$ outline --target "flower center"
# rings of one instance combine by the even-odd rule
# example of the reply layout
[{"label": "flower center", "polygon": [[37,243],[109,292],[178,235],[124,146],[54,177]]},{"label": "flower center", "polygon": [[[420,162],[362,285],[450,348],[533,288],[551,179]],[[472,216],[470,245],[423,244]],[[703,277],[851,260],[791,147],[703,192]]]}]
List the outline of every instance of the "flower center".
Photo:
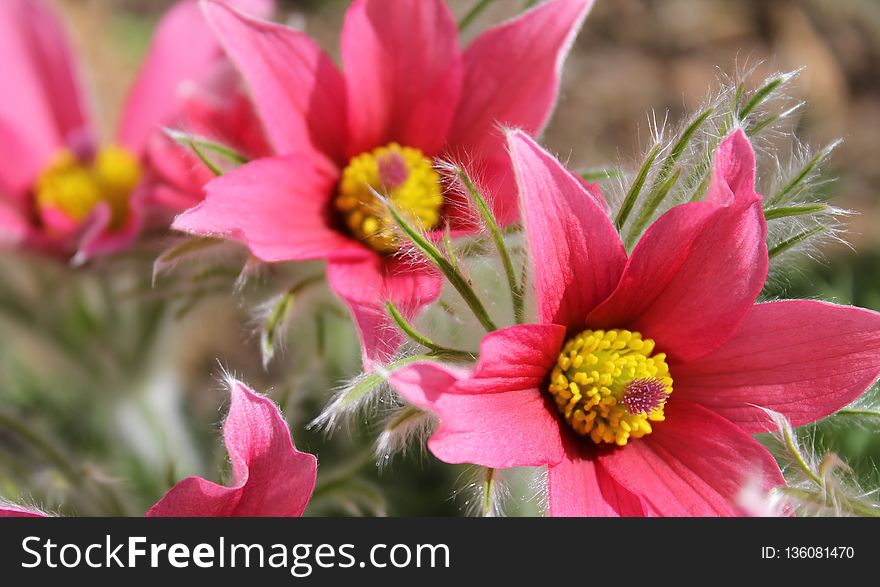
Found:
[{"label": "flower center", "polygon": [[664,352],[652,355],[656,343],[650,339],[643,339],[640,333],[623,330],[586,330],[566,342],[551,373],[549,389],[558,409],[575,432],[583,436],[589,436],[596,444],[613,443],[623,447],[630,438],[639,438],[652,432],[651,422],[664,421],[663,407],[672,389],[672,381]]},{"label": "flower center", "polygon": [[381,253],[394,253],[398,248],[396,227],[384,204],[375,196],[374,191],[387,198],[417,229],[430,230],[439,223],[443,198],[439,174],[433,169],[431,161],[420,150],[392,143],[353,158],[343,172],[335,202],[336,209],[342,214],[346,226],[353,235]]},{"label": "flower center", "polygon": [[66,149],[60,152],[38,177],[35,188],[35,202],[40,210],[53,209],[60,211],[75,221],[83,221],[101,201],[109,204],[111,212],[111,228],[118,228],[124,223],[128,213],[130,195],[141,179],[142,171],[138,160],[125,149],[113,146],[102,149],[88,160],[78,157],[73,151]]}]

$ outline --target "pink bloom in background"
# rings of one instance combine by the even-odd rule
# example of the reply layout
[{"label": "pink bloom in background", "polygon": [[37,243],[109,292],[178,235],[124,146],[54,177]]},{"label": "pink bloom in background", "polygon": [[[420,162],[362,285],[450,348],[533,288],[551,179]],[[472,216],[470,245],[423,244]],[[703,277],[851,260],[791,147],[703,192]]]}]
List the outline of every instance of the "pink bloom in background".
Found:
[{"label": "pink bloom in background", "polygon": [[[33,248],[83,260],[122,249],[132,242],[146,223],[153,204],[165,202],[174,212],[201,199],[201,185],[197,176],[170,188],[160,188],[162,172],[173,164],[156,149],[151,149],[161,126],[189,120],[198,107],[181,103],[186,93],[197,97],[188,100],[194,103],[205,90],[187,90],[185,82],[210,81],[206,75],[223,62],[222,52],[205,24],[195,0],[182,0],[172,7],[159,24],[148,55],[128,97],[112,144],[101,148],[79,64],[60,21],[41,0],[5,0],[0,7],[0,65],[3,71],[3,98],[0,105],[0,239],[5,244]],[[272,8],[271,0],[233,0],[236,5],[264,14]]]},{"label": "pink bloom in background", "polygon": [[[232,382],[231,397],[228,415],[223,429],[226,446],[232,466],[232,486],[221,486],[199,477],[190,477],[179,482],[145,514],[149,517],[278,517],[301,516],[314,490],[316,475],[316,459],[313,455],[296,450],[291,439],[289,429],[280,412],[272,401],[257,394],[239,382]],[[15,506],[0,506],[0,517],[41,516],[45,514]]]},{"label": "pink bloom in background", "polygon": [[[430,163],[435,156],[463,160],[481,177],[490,194],[514,194],[500,124],[518,127],[537,134],[547,122],[557,98],[563,59],[591,5],[591,0],[552,0],[482,34],[465,49],[460,49],[456,21],[442,0],[355,0],[347,11],[341,41],[344,74],[310,37],[289,28],[253,19],[214,1],[204,1],[203,7],[213,30],[246,81],[276,157],[261,159],[238,168],[207,184],[205,202],[178,217],[173,227],[192,234],[227,237],[245,243],[253,254],[264,261],[327,259],[329,284],[352,307],[362,338],[366,361],[383,361],[399,347],[400,335],[388,327],[383,304],[390,299],[408,316],[438,297],[442,281],[435,271],[397,255],[392,222],[371,190],[383,193],[419,228],[427,231],[473,227],[472,221],[455,197],[444,193],[440,178]],[[503,197],[491,202],[502,223],[517,218],[515,200]]]},{"label": "pink bloom in background", "polygon": [[[201,77],[198,83],[184,84],[178,91],[175,128],[194,136],[208,139],[234,150],[246,159],[254,159],[270,155],[271,151],[242,80],[231,64],[226,59],[218,59]],[[216,175],[186,146],[178,143],[164,133],[154,133],[149,144],[148,157],[153,170],[161,180],[154,190],[152,199],[159,205],[176,213],[191,208],[201,202],[204,196],[202,187]]]},{"label": "pink bloom in background", "polygon": [[554,516],[741,515],[734,501],[744,484],[758,482],[763,491],[785,483],[773,456],[749,435],[774,428],[760,407],[777,411],[799,426],[830,414],[862,394],[880,376],[880,313],[806,299],[755,304],[768,272],[766,232],[760,195],[754,191],[755,156],[744,132],[736,131],[719,146],[714,158],[712,183],[706,200],[677,206],[655,221],[629,257],[608,217],[568,170],[521,132],[510,133],[508,142],[518,182],[539,309],[539,322],[497,330],[483,338],[478,365],[470,372],[421,362],[394,373],[391,383],[409,402],[438,414],[440,426],[428,443],[435,457],[450,463],[472,463],[490,467],[549,466],[549,513]]}]

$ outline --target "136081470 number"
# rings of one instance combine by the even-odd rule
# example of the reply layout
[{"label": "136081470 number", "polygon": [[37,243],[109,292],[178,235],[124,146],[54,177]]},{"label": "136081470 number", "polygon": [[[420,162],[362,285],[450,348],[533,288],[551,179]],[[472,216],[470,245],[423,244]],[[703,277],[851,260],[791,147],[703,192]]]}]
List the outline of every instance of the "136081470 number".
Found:
[{"label": "136081470 number", "polygon": [[853,546],[788,546],[782,549],[785,554],[785,558],[794,559],[821,559],[825,558],[838,559],[853,559],[855,554]]}]

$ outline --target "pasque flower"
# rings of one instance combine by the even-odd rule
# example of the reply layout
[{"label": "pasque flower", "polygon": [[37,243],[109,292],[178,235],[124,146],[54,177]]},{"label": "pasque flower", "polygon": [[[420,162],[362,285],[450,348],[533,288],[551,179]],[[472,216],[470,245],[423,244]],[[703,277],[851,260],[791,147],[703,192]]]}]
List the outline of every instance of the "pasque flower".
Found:
[{"label": "pasque flower", "polygon": [[[550,115],[558,93],[562,60],[591,4],[591,0],[551,0],[506,23],[486,31],[461,51],[455,21],[443,0],[355,0],[347,11],[340,41],[344,74],[311,38],[292,29],[250,18],[211,0],[202,5],[217,36],[247,82],[276,157],[257,160],[234,170],[208,184],[205,202],[177,218],[173,227],[194,234],[228,237],[245,243],[253,254],[264,261],[327,259],[329,284],[354,310],[368,360],[385,359],[401,341],[392,329],[385,329],[384,301],[392,301],[407,315],[439,295],[439,273],[398,256],[393,221],[374,192],[384,194],[419,230],[465,230],[474,224],[454,196],[445,192],[431,159],[438,156],[466,161],[490,187],[512,183],[499,124],[514,125],[533,133],[540,131]],[[515,200],[500,197],[492,203],[502,223],[517,217]],[[515,191],[497,186],[493,193],[511,194]]]},{"label": "pasque flower", "polygon": [[396,372],[391,383],[407,401],[438,414],[441,425],[428,442],[433,455],[448,463],[472,463],[489,467],[548,466],[549,513],[556,516],[737,515],[736,496],[746,482],[759,484],[763,491],[785,483],[771,454],[749,434],[774,428],[762,408],[774,409],[799,426],[825,416],[854,400],[880,376],[880,313],[806,299],[755,304],[768,272],[766,230],[760,195],[754,189],[755,157],[744,132],[736,131],[721,143],[714,156],[711,185],[706,200],[676,206],[650,226],[629,257],[609,219],[568,170],[521,132],[512,132],[507,139],[518,183],[539,313],[538,323],[513,326],[489,333],[481,343],[478,364],[469,371],[432,363],[419,363]]},{"label": "pasque flower", "polygon": [[[190,206],[202,196],[198,175],[164,186],[160,180],[182,155],[150,145],[161,145],[159,125],[190,121],[198,111],[225,112],[220,117],[227,127],[237,123],[240,107],[227,105],[230,100],[237,103],[236,93],[210,109],[204,95],[216,85],[224,59],[221,50],[208,29],[195,0],[181,0],[162,18],[139,76],[130,91],[113,142],[99,147],[97,133],[78,62],[61,24],[42,0],[4,0],[0,6],[0,67],[3,71],[3,98],[0,102],[0,241],[82,259],[124,248],[137,236],[153,203],[171,203],[178,212],[181,199]],[[272,0],[230,0],[244,9],[265,13],[271,8]],[[185,81],[195,84],[188,90]]]},{"label": "pasque flower", "polygon": [[[289,429],[280,412],[272,401],[257,394],[241,383],[232,381],[229,412],[223,428],[225,442],[231,463],[232,486],[218,485],[199,477],[189,477],[179,482],[145,514],[149,517],[265,517],[301,516],[314,490],[316,475],[316,459],[313,455],[296,450],[292,442]],[[41,516],[45,514],[16,506],[4,506],[0,503],[0,517]]]}]

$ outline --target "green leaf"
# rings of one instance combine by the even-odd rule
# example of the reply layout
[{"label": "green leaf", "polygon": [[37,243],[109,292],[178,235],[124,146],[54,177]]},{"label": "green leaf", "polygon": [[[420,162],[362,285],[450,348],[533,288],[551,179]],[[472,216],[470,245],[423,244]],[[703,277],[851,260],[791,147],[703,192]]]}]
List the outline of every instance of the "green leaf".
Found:
[{"label": "green leaf", "polygon": [[169,270],[182,260],[192,255],[200,253],[209,248],[226,243],[225,240],[207,237],[196,237],[189,238],[163,252],[156,260],[153,267],[153,284],[155,285],[158,276]]},{"label": "green leaf", "polygon": [[785,240],[776,244],[768,250],[770,260],[785,252],[791,249],[800,243],[826,230],[828,228],[823,225],[817,225]]},{"label": "green leaf", "polygon": [[809,205],[782,207],[765,209],[764,214],[766,220],[770,220],[788,217],[812,214],[825,211],[829,208],[823,204],[810,204]]},{"label": "green leaf", "polygon": [[284,327],[298,297],[303,291],[316,284],[323,282],[323,275],[306,278],[291,288],[280,296],[273,306],[261,330],[261,345],[263,365],[266,368],[273,358],[277,349],[277,343],[281,337],[281,331]]},{"label": "green leaf", "polygon": [[626,221],[646,181],[651,168],[660,151],[661,146],[658,142],[649,153],[627,194],[615,220],[615,228],[620,232]]},{"label": "green leaf", "polygon": [[236,167],[249,162],[248,157],[229,146],[200,136],[172,129],[165,128],[164,132],[174,141],[190,149],[217,177],[224,173],[224,167],[215,162],[209,155],[213,155]]}]

